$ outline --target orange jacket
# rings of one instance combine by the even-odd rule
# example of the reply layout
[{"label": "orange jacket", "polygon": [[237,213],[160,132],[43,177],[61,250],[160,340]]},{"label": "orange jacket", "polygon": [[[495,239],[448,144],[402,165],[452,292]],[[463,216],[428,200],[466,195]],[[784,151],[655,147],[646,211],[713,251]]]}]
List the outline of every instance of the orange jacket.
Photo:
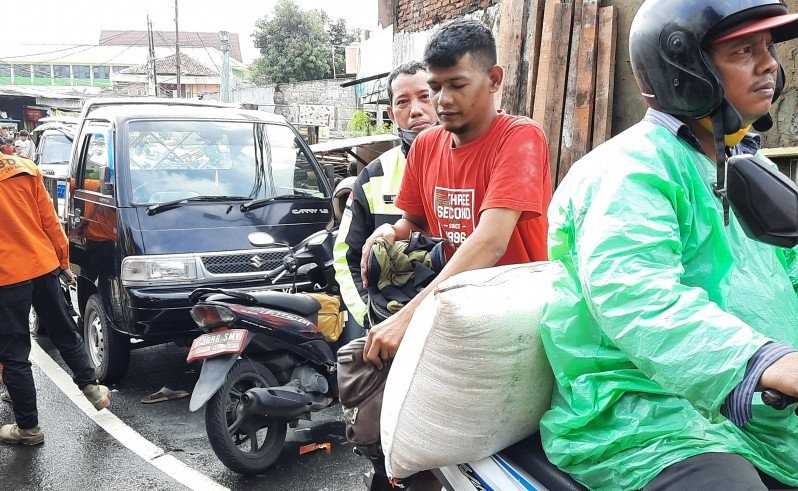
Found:
[{"label": "orange jacket", "polygon": [[39,168],[32,161],[16,156],[0,155],[0,286],[14,284],[41,276],[60,267],[65,269],[69,267],[69,249],[67,239],[55,211],[53,203],[44,185]]}]

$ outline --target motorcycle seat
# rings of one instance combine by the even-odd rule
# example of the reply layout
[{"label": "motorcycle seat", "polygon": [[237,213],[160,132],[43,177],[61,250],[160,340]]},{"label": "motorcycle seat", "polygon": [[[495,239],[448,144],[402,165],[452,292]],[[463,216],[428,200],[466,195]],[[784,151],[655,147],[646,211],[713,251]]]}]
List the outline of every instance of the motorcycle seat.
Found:
[{"label": "motorcycle seat", "polygon": [[575,481],[571,477],[549,462],[543,450],[539,434],[536,434],[502,451],[502,454],[542,484],[548,489],[560,491],[586,491],[587,489]]},{"label": "motorcycle seat", "polygon": [[314,298],[310,296],[302,294],[294,294],[270,291],[264,291],[260,292],[249,292],[256,300],[258,306],[272,308],[279,310],[284,310],[298,314],[304,317],[308,317],[318,313],[321,307],[320,303]]}]

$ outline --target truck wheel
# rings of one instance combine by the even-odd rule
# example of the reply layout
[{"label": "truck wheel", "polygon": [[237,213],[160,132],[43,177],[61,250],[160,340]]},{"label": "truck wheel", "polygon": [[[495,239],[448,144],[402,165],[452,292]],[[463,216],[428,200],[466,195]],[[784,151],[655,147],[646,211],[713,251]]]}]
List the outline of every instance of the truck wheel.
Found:
[{"label": "truck wheel", "polygon": [[90,360],[95,368],[97,379],[104,383],[111,383],[119,380],[124,376],[128,368],[130,351],[129,338],[113,330],[110,326],[101,304],[99,296],[95,294],[88,299],[84,313],[84,343]]},{"label": "truck wheel", "polygon": [[235,472],[248,475],[263,473],[277,460],[283,448],[287,431],[287,424],[285,420],[264,418],[250,427],[243,427],[237,418],[242,414],[241,395],[251,388],[277,386],[278,382],[270,370],[261,364],[248,359],[237,361],[228,373],[224,383],[217,393],[208,401],[205,412],[206,430],[212,449],[224,465]]}]

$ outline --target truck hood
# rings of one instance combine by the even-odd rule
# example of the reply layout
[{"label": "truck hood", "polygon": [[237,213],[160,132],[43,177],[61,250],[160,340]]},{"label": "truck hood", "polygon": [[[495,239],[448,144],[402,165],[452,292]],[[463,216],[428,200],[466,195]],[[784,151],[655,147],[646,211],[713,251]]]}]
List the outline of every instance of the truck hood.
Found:
[{"label": "truck hood", "polygon": [[258,209],[242,213],[239,208],[240,202],[220,203],[192,203],[149,216],[146,205],[135,207],[142,242],[139,248],[143,254],[170,254],[246,250],[255,248],[249,243],[248,235],[254,232],[267,232],[278,242],[295,245],[309,235],[325,227],[332,217],[329,199],[278,202]]}]

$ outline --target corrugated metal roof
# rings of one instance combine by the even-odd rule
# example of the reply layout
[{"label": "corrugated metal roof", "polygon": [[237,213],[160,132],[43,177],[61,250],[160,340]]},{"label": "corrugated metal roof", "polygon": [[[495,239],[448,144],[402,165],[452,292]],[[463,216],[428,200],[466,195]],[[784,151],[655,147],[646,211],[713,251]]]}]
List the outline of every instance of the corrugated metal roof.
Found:
[{"label": "corrugated metal roof", "polygon": [[[99,44],[105,46],[147,46],[147,31],[135,31],[101,30]],[[182,31],[179,36],[181,49],[185,47],[204,48],[214,48],[221,51],[221,44],[218,33],[212,32],[188,32]],[[171,31],[152,31],[156,47],[175,47],[175,33]],[[238,33],[230,33],[230,56],[243,63]]]}]

